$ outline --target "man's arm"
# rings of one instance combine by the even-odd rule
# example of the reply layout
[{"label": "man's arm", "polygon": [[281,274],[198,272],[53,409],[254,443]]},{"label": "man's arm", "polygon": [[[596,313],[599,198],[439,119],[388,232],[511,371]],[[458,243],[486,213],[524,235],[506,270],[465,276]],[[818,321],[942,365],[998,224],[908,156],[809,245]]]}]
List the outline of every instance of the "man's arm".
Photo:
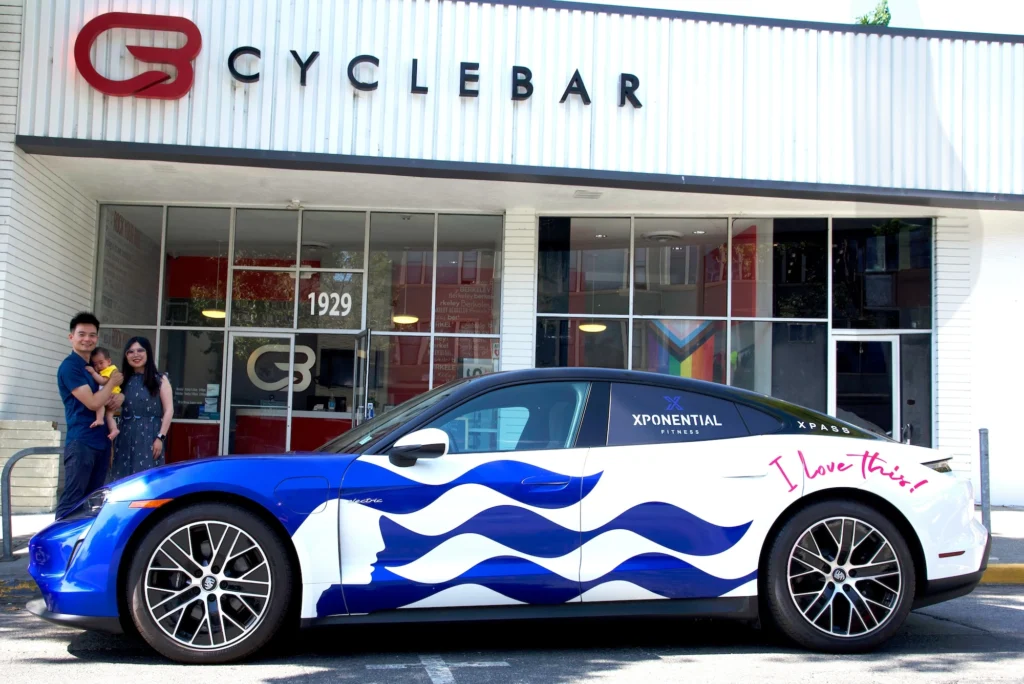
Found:
[{"label": "man's arm", "polygon": [[103,386],[98,392],[93,392],[88,384],[83,385],[72,390],[72,395],[82,403],[90,410],[95,411],[106,404],[111,397],[114,388],[119,386],[123,380],[123,376],[118,370],[111,374],[110,381]]}]

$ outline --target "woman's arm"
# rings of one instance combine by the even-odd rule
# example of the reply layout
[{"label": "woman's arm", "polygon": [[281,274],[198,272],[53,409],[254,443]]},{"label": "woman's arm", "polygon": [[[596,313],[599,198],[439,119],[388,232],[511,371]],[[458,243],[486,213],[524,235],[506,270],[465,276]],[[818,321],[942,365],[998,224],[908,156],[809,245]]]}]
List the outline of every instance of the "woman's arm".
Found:
[{"label": "woman's arm", "polygon": [[[159,392],[163,409],[162,421],[159,434],[167,435],[170,428],[173,416],[173,395],[170,383],[166,376],[162,376],[160,388]],[[152,449],[154,459],[158,459],[164,451],[164,442],[157,437],[153,443]]]}]

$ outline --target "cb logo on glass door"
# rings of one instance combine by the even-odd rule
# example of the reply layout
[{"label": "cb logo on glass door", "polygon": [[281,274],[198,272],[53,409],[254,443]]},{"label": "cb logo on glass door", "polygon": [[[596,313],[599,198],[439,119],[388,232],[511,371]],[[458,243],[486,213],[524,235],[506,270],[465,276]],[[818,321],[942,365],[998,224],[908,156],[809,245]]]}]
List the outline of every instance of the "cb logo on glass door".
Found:
[{"label": "cb logo on glass door", "polygon": [[[255,349],[249,357],[246,368],[248,378],[253,385],[262,391],[273,392],[284,389],[289,383],[287,375],[289,362],[274,362],[274,367],[284,372],[285,376],[279,380],[268,382],[260,378],[256,370],[257,363],[261,356],[267,353],[288,353],[291,347],[287,344],[267,344]],[[304,345],[295,345],[295,352],[294,371],[299,374],[299,380],[293,384],[293,392],[302,392],[309,388],[312,378],[312,368],[315,363],[315,353],[313,349]],[[300,355],[303,359],[300,364]]]}]

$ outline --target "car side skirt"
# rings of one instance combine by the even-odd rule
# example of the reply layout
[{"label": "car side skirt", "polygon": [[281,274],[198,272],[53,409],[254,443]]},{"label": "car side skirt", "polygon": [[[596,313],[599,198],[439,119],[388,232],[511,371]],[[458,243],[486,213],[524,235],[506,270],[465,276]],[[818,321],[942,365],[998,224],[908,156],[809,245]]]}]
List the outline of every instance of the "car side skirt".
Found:
[{"label": "car side skirt", "polygon": [[587,603],[572,603],[552,605],[500,606],[429,609],[403,609],[356,615],[343,615],[302,619],[302,627],[314,627],[334,625],[508,620],[513,619],[570,619],[574,618],[671,616],[704,617],[754,621],[758,618],[758,597],[728,597],[722,598]]}]

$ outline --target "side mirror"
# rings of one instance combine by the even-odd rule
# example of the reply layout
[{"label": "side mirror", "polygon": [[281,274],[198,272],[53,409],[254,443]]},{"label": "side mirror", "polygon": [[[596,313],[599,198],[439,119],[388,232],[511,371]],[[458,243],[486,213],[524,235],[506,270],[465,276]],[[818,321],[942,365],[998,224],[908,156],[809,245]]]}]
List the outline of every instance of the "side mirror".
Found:
[{"label": "side mirror", "polygon": [[419,458],[436,458],[446,455],[449,449],[449,438],[447,433],[437,428],[427,428],[415,431],[399,439],[392,447],[389,452],[389,459],[392,464],[401,467],[413,466]]}]

